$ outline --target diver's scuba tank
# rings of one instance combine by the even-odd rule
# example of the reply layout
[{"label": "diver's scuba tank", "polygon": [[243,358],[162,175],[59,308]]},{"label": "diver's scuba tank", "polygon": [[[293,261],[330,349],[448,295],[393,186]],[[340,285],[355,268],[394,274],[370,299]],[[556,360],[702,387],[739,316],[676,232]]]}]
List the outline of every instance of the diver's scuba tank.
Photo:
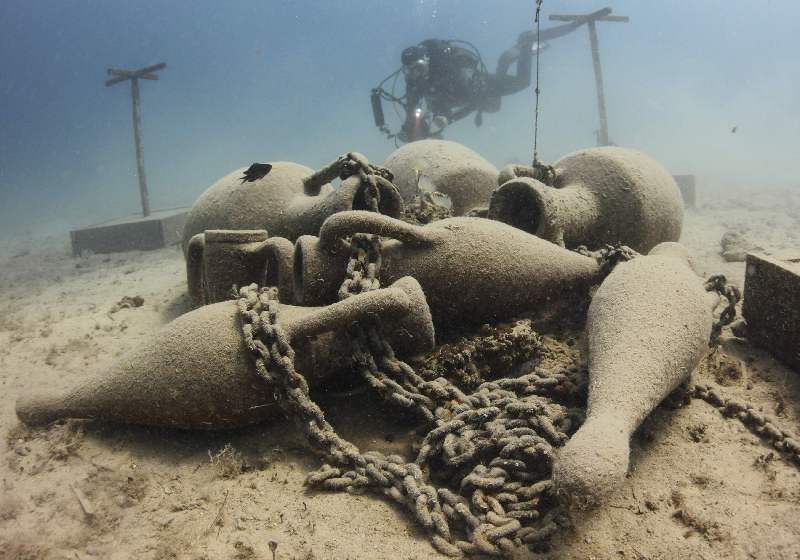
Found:
[{"label": "diver's scuba tank", "polygon": [[380,91],[378,88],[373,88],[371,92],[371,103],[374,121],[376,126],[380,129],[385,128],[385,118],[382,106]]}]

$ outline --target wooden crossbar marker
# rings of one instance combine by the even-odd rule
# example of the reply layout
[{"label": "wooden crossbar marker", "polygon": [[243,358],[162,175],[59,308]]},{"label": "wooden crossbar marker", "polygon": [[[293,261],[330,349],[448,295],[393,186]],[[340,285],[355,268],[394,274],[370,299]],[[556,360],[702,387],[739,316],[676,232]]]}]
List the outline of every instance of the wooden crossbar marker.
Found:
[{"label": "wooden crossbar marker", "polygon": [[587,14],[568,15],[564,14],[553,14],[548,17],[552,21],[579,22],[588,26],[596,86],[600,128],[597,134],[597,141],[600,146],[610,145],[602,71],[600,60],[598,39],[596,27],[597,21],[628,23],[630,19],[626,16],[612,16],[610,7]]},{"label": "wooden crossbar marker", "polygon": [[115,77],[105,82],[105,86],[109,87],[127,80],[131,81],[132,110],[135,146],[136,150],[137,168],[143,216],[146,217],[150,215],[149,197],[147,189],[142,142],[140,104],[139,79],[158,80],[159,76],[154,73],[165,68],[167,63],[161,63],[132,71],[128,70],[111,68],[107,71],[109,75]]}]

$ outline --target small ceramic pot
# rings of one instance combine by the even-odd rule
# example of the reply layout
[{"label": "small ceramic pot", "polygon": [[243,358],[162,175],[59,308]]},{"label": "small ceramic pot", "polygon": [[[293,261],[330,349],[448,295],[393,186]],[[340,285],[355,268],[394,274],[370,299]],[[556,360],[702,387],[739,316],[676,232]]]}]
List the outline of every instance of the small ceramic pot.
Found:
[{"label": "small ceramic pot", "polygon": [[234,286],[240,287],[252,284],[278,286],[281,301],[292,301],[292,276],[287,273],[283,279],[276,275],[290,265],[293,249],[292,243],[285,239],[277,237],[269,238],[266,230],[209,230],[193,237],[189,242],[186,259],[188,291],[194,307],[205,305],[234,298],[236,293]]}]

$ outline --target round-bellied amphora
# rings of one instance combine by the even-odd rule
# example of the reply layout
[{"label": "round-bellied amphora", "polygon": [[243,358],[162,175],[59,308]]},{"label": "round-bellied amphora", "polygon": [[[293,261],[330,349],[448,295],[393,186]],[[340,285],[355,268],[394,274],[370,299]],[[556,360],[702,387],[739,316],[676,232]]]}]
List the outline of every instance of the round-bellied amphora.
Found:
[{"label": "round-bellied amphora", "polygon": [[706,291],[703,282],[690,267],[685,248],[677,243],[664,243],[653,248],[649,254],[618,265],[599,287],[589,307],[586,332],[588,346],[589,390],[586,421],[558,453],[553,470],[553,478],[557,493],[569,504],[579,508],[601,504],[621,485],[628,470],[631,435],[662,399],[688,378],[707,350],[713,322],[712,311],[719,297]]},{"label": "round-bellied amphora", "polygon": [[[339,167],[333,163],[319,172],[314,172],[311,168],[290,162],[262,163],[270,169],[262,176],[248,180],[246,168],[239,169],[222,178],[204,192],[190,209],[183,235],[183,246],[185,252],[192,237],[207,230],[267,230],[271,236],[283,237],[293,241],[302,234],[317,234],[324,219],[338,211],[368,208],[364,194],[365,187],[356,175],[344,180],[338,188],[334,188],[328,183],[337,176]],[[402,200],[393,185],[388,180],[378,177],[377,184],[380,195],[380,212],[397,217],[403,212]]]},{"label": "round-bellied amphora", "polygon": [[297,304],[314,305],[334,300],[349,257],[349,246],[343,239],[356,233],[368,233],[390,238],[382,241],[379,281],[385,286],[403,276],[414,276],[422,285],[436,324],[460,323],[477,324],[512,317],[553,299],[562,300],[587,293],[589,287],[599,279],[600,267],[595,259],[570,251],[500,222],[478,218],[459,217],[444,219],[421,227],[371,212],[351,211],[332,215],[322,226],[319,238],[304,235],[295,243],[294,266],[294,296]]},{"label": "round-bellied amphora", "polygon": [[409,202],[421,191],[436,191],[447,195],[451,199],[453,216],[465,215],[470,209],[488,206],[489,198],[497,183],[498,169],[488,161],[472,150],[456,142],[441,140],[427,139],[409,143],[395,150],[386,160],[383,165],[394,174],[393,180],[405,202]]},{"label": "round-bellied amphora", "polygon": [[594,250],[608,244],[622,244],[644,253],[661,242],[678,240],[682,229],[683,205],[679,190],[673,178],[658,162],[638,151],[616,147],[601,147],[578,151],[565,156],[554,165],[554,174],[543,174],[532,168],[509,166],[500,173],[501,186],[492,193],[488,217],[507,223],[555,243],[571,248],[583,245]]},{"label": "round-bellied amphora", "polygon": [[[16,409],[18,417],[27,425],[40,425],[62,418],[92,418],[131,423],[193,429],[224,429],[256,423],[272,417],[277,410],[272,385],[258,377],[253,356],[242,335],[242,319],[237,302],[227,301],[201,307],[174,320],[140,346],[120,359],[110,372],[97,374],[64,391],[41,389],[19,399]],[[434,345],[434,331],[429,310],[420,286],[413,278],[403,278],[387,288],[361,293],[326,307],[316,308],[279,305],[277,320],[295,349],[295,367],[313,385],[318,385],[335,372],[348,365],[352,352],[345,330],[354,322],[377,317],[381,321],[384,333],[399,355],[407,357],[431,351]]]}]

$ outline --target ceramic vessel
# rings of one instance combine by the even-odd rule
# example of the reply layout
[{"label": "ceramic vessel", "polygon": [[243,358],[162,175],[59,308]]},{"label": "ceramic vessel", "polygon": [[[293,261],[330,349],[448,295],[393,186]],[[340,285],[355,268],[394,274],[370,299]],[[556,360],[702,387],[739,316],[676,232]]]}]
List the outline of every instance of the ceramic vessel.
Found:
[{"label": "ceramic vessel", "polygon": [[[367,208],[364,198],[364,190],[358,178],[352,177],[342,182],[339,188],[334,189],[328,182],[336,177],[326,172],[331,166],[316,173],[308,167],[289,162],[273,162],[267,175],[253,181],[243,181],[245,168],[239,169],[220,179],[200,196],[189,211],[183,235],[183,245],[185,253],[192,237],[207,230],[267,230],[271,236],[282,237],[293,240],[304,234],[316,234],[325,218],[338,211]],[[402,201],[392,184],[382,178],[378,183],[380,194],[380,211],[389,215],[398,216],[402,213]]]},{"label": "ceramic vessel", "polygon": [[[107,374],[98,374],[67,390],[42,389],[20,399],[17,404],[17,416],[27,425],[42,425],[61,418],[93,418],[130,423],[196,429],[223,429],[251,424],[270,418],[277,410],[272,386],[257,376],[252,353],[246,346],[242,334],[242,324],[237,302],[228,301],[205,306],[181,316],[123,358]],[[434,345],[434,332],[428,307],[419,284],[412,278],[403,278],[390,287],[357,295],[327,307],[313,308],[279,305],[278,322],[294,345],[296,369],[305,375],[310,385],[316,385],[347,364],[351,350],[345,331],[352,322],[375,316],[381,319],[387,337],[399,355],[407,357],[431,351]]]},{"label": "ceramic vessel", "polygon": [[456,142],[441,140],[426,139],[406,144],[394,151],[383,164],[394,174],[394,182],[405,202],[410,202],[420,190],[434,190],[448,195],[452,203],[453,216],[463,215],[473,208],[487,206],[492,192],[497,186],[498,171],[495,166],[472,150]]},{"label": "ceramic vessel", "polygon": [[379,279],[384,286],[406,275],[415,277],[423,287],[435,321],[439,325],[450,323],[482,323],[508,318],[532,309],[546,301],[586,293],[590,285],[598,279],[599,267],[595,260],[568,250],[500,222],[478,218],[456,217],[418,226],[371,212],[351,211],[332,215],[322,226],[319,238],[304,235],[295,243],[294,264],[294,296],[297,303],[310,305],[333,301],[344,276],[350,250],[343,240],[354,233],[370,233],[394,239],[383,241]]},{"label": "ceramic vessel", "polygon": [[602,504],[623,481],[628,469],[631,435],[662,399],[688,378],[706,352],[712,327],[712,309],[719,302],[716,295],[705,291],[703,282],[689,266],[686,250],[676,242],[657,245],[648,255],[618,265],[597,290],[589,309],[586,329],[590,380],[586,421],[560,451],[554,465],[553,478],[558,494],[573,506],[582,507]]},{"label": "ceramic vessel", "polygon": [[279,301],[292,302],[292,278],[290,273],[278,278],[277,273],[290,267],[293,251],[293,244],[284,238],[276,237],[269,238],[266,230],[209,230],[192,237],[187,247],[186,260],[188,291],[194,307],[235,298],[235,286],[240,287],[255,283],[261,286],[277,286],[279,290]]},{"label": "ceramic vessel", "polygon": [[509,166],[501,172],[500,179],[504,183],[492,194],[488,216],[569,248],[585,245],[590,249],[597,249],[606,244],[622,243],[644,254],[660,242],[679,241],[683,218],[683,204],[679,190],[673,178],[658,162],[638,151],[616,147],[599,147],[575,152],[564,157],[554,165],[555,175],[548,185],[537,179],[538,174],[521,166]]}]

